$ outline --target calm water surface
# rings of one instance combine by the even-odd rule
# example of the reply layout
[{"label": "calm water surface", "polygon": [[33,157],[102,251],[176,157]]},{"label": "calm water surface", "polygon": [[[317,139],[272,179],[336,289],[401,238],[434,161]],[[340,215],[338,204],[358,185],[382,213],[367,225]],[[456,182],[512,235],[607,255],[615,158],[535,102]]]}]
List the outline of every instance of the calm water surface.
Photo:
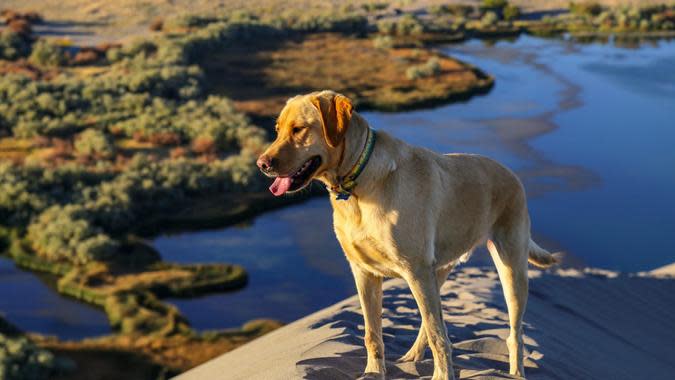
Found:
[{"label": "calm water surface", "polygon": [[18,269],[10,259],[0,256],[0,291],[2,295],[0,299],[0,314],[12,323],[24,331],[44,333],[70,339],[77,339],[110,333],[110,329],[106,315],[101,311],[88,305],[60,295],[54,290],[53,286],[33,273]]},{"label": "calm water surface", "polygon": [[[535,238],[547,248],[568,250],[570,264],[594,266],[625,271],[647,270],[675,261],[675,81],[675,42],[665,42],[632,50],[597,44],[581,45],[568,42],[523,37],[514,42],[498,42],[491,47],[478,40],[448,47],[444,50],[495,75],[496,86],[488,95],[474,98],[467,102],[424,111],[393,114],[369,112],[363,114],[375,129],[386,131],[408,142],[442,152],[469,152],[489,155],[514,169],[526,184]],[[355,293],[350,271],[333,234],[330,207],[326,199],[318,198],[297,206],[264,214],[246,226],[160,237],[154,243],[166,260],[180,262],[224,262],[241,264],[250,272],[249,286],[239,291],[190,299],[172,299],[197,329],[214,329],[239,325],[253,318],[268,317],[290,322]],[[60,296],[32,274],[18,271],[9,260],[0,260],[0,291],[11,296],[0,299],[0,311],[23,329],[73,338],[101,334],[109,330],[104,313]],[[479,254],[471,262],[485,263]]]}]

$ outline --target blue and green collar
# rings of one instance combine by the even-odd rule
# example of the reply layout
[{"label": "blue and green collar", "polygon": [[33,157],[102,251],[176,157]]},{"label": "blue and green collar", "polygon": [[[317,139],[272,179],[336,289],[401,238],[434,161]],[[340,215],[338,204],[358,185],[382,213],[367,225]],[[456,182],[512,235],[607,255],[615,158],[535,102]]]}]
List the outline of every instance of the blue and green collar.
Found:
[{"label": "blue and green collar", "polygon": [[336,200],[348,200],[352,194],[353,189],[357,186],[356,180],[365,168],[370,158],[374,148],[376,137],[375,132],[368,127],[368,133],[365,146],[357,161],[346,175],[338,179],[338,184],[330,188],[331,192],[336,193]]}]

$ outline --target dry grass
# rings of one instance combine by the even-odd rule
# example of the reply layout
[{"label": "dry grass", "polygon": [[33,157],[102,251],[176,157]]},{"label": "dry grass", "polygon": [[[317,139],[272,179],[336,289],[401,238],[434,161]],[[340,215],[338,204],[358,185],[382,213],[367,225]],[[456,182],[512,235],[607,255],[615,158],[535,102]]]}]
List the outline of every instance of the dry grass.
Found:
[{"label": "dry grass", "polygon": [[[45,145],[41,146],[32,139],[24,139],[12,137],[0,138],[0,160],[10,160],[17,163],[23,163],[28,161],[40,163],[46,165],[61,164],[78,159],[72,153],[72,147],[70,140],[54,139],[48,139]],[[144,153],[160,158],[165,158],[170,157],[173,147],[162,146],[156,142],[146,141],[141,141],[131,138],[115,138],[115,145],[118,152],[119,161],[116,166],[116,170],[123,170],[129,158],[138,153]]]},{"label": "dry grass", "polygon": [[10,160],[14,162],[23,162],[28,155],[30,155],[33,149],[33,141],[30,139],[21,139],[10,137],[0,138],[0,159]]},{"label": "dry grass", "polygon": [[42,79],[45,80],[50,80],[57,76],[60,72],[60,70],[55,68],[48,68],[35,66],[23,58],[16,61],[12,61],[0,60],[0,76],[8,74],[19,74],[30,78],[34,80]]},{"label": "dry grass", "polygon": [[0,138],[0,151],[29,151],[33,146],[33,141],[30,139],[8,138]]},{"label": "dry grass", "polygon": [[[288,97],[301,93],[329,88],[348,95],[362,108],[396,110],[440,102],[455,96],[465,96],[490,86],[491,80],[475,69],[449,57],[443,56],[427,49],[406,48],[388,49],[375,49],[372,39],[349,37],[327,33],[313,35],[297,40],[289,40],[277,46],[268,46],[253,50],[245,47],[235,47],[211,56],[203,64],[213,91],[221,93],[235,100],[240,109],[250,114],[267,117],[276,116]],[[441,67],[440,73],[435,76],[410,80],[405,73],[409,67],[427,62],[431,57],[437,57]]]},{"label": "dry grass", "polygon": [[136,139],[128,138],[120,138],[116,140],[116,147],[123,149],[136,150],[152,149],[156,146],[154,144],[148,141],[140,141]]},{"label": "dry grass", "polygon": [[103,294],[113,294],[123,291],[137,289],[143,289],[160,284],[169,284],[175,281],[185,280],[194,276],[194,273],[187,270],[183,270],[178,268],[155,271],[146,271],[134,273],[113,274],[107,273],[103,276],[96,276],[97,284],[92,289]]}]

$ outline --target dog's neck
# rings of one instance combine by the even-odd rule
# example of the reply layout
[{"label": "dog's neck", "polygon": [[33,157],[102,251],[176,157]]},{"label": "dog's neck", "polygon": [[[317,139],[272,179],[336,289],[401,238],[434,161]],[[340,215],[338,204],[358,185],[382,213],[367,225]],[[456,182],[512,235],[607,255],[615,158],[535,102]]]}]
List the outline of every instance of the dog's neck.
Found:
[{"label": "dog's neck", "polygon": [[347,131],[343,142],[342,149],[344,149],[341,161],[338,166],[336,172],[338,178],[344,178],[352,169],[357,163],[366,148],[366,141],[368,137],[368,133],[369,126],[356,112],[353,116],[352,124]]},{"label": "dog's neck", "polygon": [[[344,149],[341,160],[337,163],[335,168],[326,172],[320,179],[329,189],[337,186],[342,178],[349,173],[356,164],[363,153],[366,146],[368,135],[369,124],[358,113],[354,112],[352,116],[350,126],[345,135],[342,145],[335,148],[338,149]],[[373,183],[381,176],[389,172],[386,168],[376,168],[381,160],[373,160],[372,157],[368,161],[363,171],[356,180],[357,186],[353,189],[352,194],[356,197],[366,194]],[[376,141],[373,154],[383,154]]]}]

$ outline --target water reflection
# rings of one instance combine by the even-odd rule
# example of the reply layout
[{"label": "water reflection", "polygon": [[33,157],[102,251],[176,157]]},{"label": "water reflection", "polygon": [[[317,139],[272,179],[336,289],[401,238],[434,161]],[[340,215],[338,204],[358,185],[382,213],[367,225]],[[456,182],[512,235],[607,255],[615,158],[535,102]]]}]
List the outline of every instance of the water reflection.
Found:
[{"label": "water reflection", "polygon": [[181,262],[229,262],[243,265],[250,275],[249,284],[243,289],[236,292],[208,296],[197,299],[178,299],[170,300],[186,314],[193,325],[202,329],[212,329],[238,325],[257,317],[272,317],[288,321],[296,319],[317,310],[317,305],[326,305],[346,297],[355,291],[348,267],[332,230],[332,221],[325,199],[315,199],[301,205],[271,212],[255,220],[250,228],[230,228],[219,231],[208,231],[158,238],[155,244],[166,260]]},{"label": "water reflection", "polygon": [[32,272],[26,272],[18,269],[10,259],[0,256],[0,289],[3,295],[0,299],[0,310],[3,316],[22,330],[50,335],[55,335],[65,339],[76,339],[109,333],[110,329],[107,318],[103,311],[67,298],[60,295]]}]

